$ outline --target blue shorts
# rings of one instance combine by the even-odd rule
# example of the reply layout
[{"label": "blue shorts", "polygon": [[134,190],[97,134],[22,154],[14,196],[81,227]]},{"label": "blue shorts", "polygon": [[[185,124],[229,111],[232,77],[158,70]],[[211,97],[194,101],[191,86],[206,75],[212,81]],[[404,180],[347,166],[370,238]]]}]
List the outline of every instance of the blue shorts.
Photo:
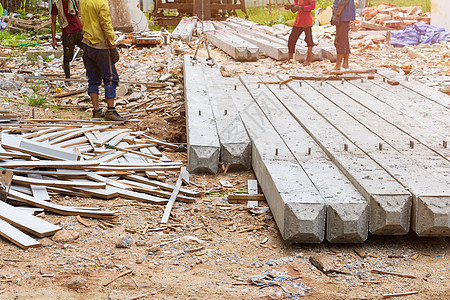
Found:
[{"label": "blue shorts", "polygon": [[105,99],[116,98],[116,88],[119,82],[119,77],[115,66],[111,61],[109,49],[96,49],[89,46],[83,43],[84,58],[86,69],[86,74],[88,77],[88,93],[99,93],[99,87],[103,82],[105,89]]}]

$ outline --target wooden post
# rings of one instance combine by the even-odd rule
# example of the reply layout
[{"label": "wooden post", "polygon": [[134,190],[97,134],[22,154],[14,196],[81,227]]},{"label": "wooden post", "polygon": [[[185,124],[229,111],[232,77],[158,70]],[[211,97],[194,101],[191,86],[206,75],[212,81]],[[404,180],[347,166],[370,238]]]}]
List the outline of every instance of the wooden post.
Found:
[{"label": "wooden post", "polygon": [[273,1],[269,0],[269,15],[271,15],[272,7],[272,2]]}]

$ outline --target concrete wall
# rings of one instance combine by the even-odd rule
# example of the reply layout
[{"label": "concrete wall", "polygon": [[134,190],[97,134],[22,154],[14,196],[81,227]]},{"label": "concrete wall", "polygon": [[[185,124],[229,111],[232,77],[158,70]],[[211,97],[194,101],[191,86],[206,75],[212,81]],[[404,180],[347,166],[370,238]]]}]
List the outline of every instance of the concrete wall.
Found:
[{"label": "concrete wall", "polygon": [[450,31],[450,1],[446,0],[431,0],[431,24],[438,27],[443,28],[444,28],[448,31]]}]

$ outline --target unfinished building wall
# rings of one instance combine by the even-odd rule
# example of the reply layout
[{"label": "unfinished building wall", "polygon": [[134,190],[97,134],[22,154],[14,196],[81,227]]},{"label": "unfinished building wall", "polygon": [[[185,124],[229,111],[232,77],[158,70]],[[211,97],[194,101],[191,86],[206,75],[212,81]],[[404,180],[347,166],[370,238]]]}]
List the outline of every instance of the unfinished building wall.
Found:
[{"label": "unfinished building wall", "polygon": [[431,24],[438,27],[446,29],[448,31],[450,31],[450,1],[446,0],[431,0]]}]

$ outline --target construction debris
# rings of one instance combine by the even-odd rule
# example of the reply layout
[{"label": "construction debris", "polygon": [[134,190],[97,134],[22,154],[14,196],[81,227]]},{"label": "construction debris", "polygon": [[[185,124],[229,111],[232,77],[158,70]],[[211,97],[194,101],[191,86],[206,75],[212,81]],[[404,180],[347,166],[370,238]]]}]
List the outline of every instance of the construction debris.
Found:
[{"label": "construction debris", "polygon": [[431,19],[430,12],[424,13],[420,6],[406,7],[401,7],[391,4],[384,3],[376,7],[371,7],[364,9],[363,14],[364,22],[360,22],[360,27],[364,29],[372,29],[379,30],[383,27],[387,29],[403,29],[408,26],[412,26],[417,22],[424,22],[430,25]]}]

